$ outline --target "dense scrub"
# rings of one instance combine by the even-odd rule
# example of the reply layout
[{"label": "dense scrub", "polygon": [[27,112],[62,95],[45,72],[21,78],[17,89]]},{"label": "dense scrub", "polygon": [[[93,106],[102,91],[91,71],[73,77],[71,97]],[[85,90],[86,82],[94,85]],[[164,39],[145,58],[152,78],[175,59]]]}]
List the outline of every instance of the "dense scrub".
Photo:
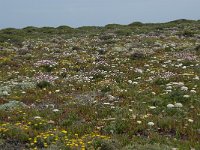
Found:
[{"label": "dense scrub", "polygon": [[15,149],[92,149],[112,150],[145,149],[157,150],[186,149],[200,149],[200,87],[199,77],[200,73],[200,22],[189,20],[178,20],[167,23],[147,24],[137,22],[126,25],[110,24],[103,27],[88,27],[72,28],[67,26],[38,28],[33,26],[20,29],[9,28],[0,30],[0,149],[10,150]]}]

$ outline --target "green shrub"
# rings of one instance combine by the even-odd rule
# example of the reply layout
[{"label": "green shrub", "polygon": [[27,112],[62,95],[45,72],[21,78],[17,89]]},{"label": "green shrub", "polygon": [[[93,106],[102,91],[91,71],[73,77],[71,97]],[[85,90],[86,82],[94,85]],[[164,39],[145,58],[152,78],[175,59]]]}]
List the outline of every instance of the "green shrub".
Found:
[{"label": "green shrub", "polygon": [[47,81],[42,81],[38,83],[37,82],[37,87],[42,88],[40,89],[45,88],[51,86],[51,85],[52,84]]},{"label": "green shrub", "polygon": [[194,32],[189,30],[184,30],[186,31],[183,31],[182,35],[186,37],[193,37],[194,36]]},{"label": "green shrub", "polygon": [[120,36],[128,36],[132,34],[132,31],[129,29],[121,29],[115,32],[115,33]]},{"label": "green shrub", "polygon": [[172,148],[166,145],[156,144],[147,144],[143,145],[139,144],[131,144],[133,145],[129,145],[123,148],[122,150],[171,150]]},{"label": "green shrub", "polygon": [[138,26],[136,27],[140,26],[143,26],[144,24],[140,22],[134,22],[132,23],[131,23],[127,26]]},{"label": "green shrub", "polygon": [[101,139],[94,139],[92,144],[95,149],[102,150],[119,150],[119,146],[120,147],[118,142],[111,140],[106,140],[108,141]]},{"label": "green shrub", "polygon": [[4,136],[13,140],[18,140],[16,141],[24,142],[28,141],[29,136],[25,131],[20,128],[16,126],[11,126],[7,129],[9,130],[2,136]]},{"label": "green shrub", "polygon": [[126,132],[128,130],[129,126],[128,121],[124,120],[117,118],[119,119],[114,120],[116,121],[110,122],[111,123],[107,126],[106,126],[104,130],[108,133],[122,134]]}]

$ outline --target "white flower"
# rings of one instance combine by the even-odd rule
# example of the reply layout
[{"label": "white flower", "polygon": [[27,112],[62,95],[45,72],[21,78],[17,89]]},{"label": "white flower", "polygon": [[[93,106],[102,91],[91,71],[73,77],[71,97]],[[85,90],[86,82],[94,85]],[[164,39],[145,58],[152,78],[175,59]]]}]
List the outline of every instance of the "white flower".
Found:
[{"label": "white flower", "polygon": [[175,103],[174,106],[178,108],[180,108],[184,106],[180,103]]},{"label": "white flower", "polygon": [[150,126],[154,126],[154,123],[152,122],[148,122],[149,127]]},{"label": "white flower", "polygon": [[133,82],[133,84],[138,84],[138,82]]},{"label": "white flower", "polygon": [[131,83],[129,84],[133,83],[132,80],[128,80],[128,83]]},{"label": "white flower", "polygon": [[151,66],[148,64],[143,65],[146,67],[147,67]]},{"label": "white flower", "polygon": [[199,76],[196,76],[192,79],[196,80],[199,80]]},{"label": "white flower", "polygon": [[143,122],[138,120],[137,123],[140,124]]},{"label": "white flower", "polygon": [[183,86],[185,84],[183,82],[182,82],[175,83],[179,86]]},{"label": "white flower", "polygon": [[173,108],[175,106],[173,104],[169,104],[168,103],[167,108]]},{"label": "white flower", "polygon": [[105,105],[110,105],[110,103],[102,103]]},{"label": "white flower", "polygon": [[188,90],[188,87],[184,86],[183,87],[182,85],[181,90],[186,91]]},{"label": "white flower", "polygon": [[166,89],[168,89],[168,90],[173,88],[171,87],[173,86],[167,86]]},{"label": "white flower", "polygon": [[134,110],[130,109],[128,110],[131,112]]},{"label": "white flower", "polygon": [[157,107],[153,106],[149,106],[150,109],[155,109]]},{"label": "white flower", "polygon": [[53,112],[58,112],[60,110],[58,109],[53,109]]},{"label": "white flower", "polygon": [[168,60],[164,62],[165,64],[173,62],[170,60]]},{"label": "white flower", "polygon": [[5,94],[5,96],[10,94],[7,92],[9,91],[4,91],[2,92],[4,96]]},{"label": "white flower", "polygon": [[182,59],[177,59],[177,61],[182,61]]},{"label": "white flower", "polygon": [[187,98],[191,97],[189,96],[191,95],[185,95],[182,97]]},{"label": "white flower", "polygon": [[111,109],[115,109],[116,107],[115,106],[111,106]]},{"label": "white flower", "polygon": [[138,68],[137,69],[136,67],[135,72],[142,73],[143,73],[143,70]]},{"label": "white flower", "polygon": [[196,93],[196,91],[194,90],[189,91],[192,93]]},{"label": "white flower", "polygon": [[168,89],[170,90],[164,90],[168,93],[173,91],[172,90]]},{"label": "white flower", "polygon": [[39,116],[35,116],[34,119],[41,119],[41,117]]},{"label": "white flower", "polygon": [[60,90],[55,90],[56,93],[60,92]]},{"label": "white flower", "polygon": [[184,66],[181,68],[185,69],[188,67]]},{"label": "white flower", "polygon": [[194,121],[195,120],[189,119],[188,118],[188,122],[193,123]]}]

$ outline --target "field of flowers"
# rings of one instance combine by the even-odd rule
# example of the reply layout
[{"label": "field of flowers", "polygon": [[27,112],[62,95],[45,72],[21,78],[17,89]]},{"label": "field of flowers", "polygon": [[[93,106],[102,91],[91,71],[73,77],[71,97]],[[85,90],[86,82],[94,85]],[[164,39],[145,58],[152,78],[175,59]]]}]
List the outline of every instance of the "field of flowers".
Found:
[{"label": "field of flowers", "polygon": [[44,27],[44,28],[29,27],[22,29],[0,29],[0,150],[21,150],[25,149],[42,150],[136,150],[200,150],[200,28],[200,21],[178,20],[168,23],[158,24],[144,24],[137,22],[127,25],[110,24],[104,27],[82,27],[74,29],[66,26],[61,26],[57,28]]}]

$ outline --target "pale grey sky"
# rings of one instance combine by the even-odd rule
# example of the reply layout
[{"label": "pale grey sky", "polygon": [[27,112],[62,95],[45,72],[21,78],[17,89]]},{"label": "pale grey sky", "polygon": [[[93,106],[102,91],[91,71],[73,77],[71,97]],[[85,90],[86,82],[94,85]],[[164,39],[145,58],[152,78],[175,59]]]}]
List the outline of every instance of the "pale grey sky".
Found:
[{"label": "pale grey sky", "polygon": [[28,26],[53,26],[68,25],[73,27],[86,26],[91,26],[93,25],[100,26],[112,23],[124,24],[128,24],[135,21],[148,22],[165,22],[177,19],[191,19],[200,20],[200,0],[0,0],[0,28],[4,28],[11,27],[20,28]]}]

